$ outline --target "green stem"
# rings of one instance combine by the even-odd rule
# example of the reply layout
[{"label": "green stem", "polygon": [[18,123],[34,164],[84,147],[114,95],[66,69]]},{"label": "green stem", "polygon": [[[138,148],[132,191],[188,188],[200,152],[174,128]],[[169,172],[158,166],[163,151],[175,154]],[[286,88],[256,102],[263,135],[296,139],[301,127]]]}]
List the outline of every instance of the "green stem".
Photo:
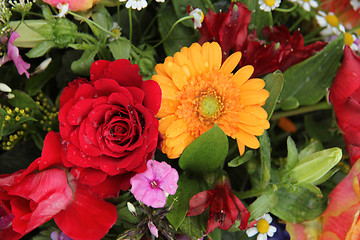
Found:
[{"label": "green stem", "polygon": [[186,16],[184,17],[183,17],[177,20],[172,26],[170,30],[166,36],[161,41],[154,45],[154,49],[155,48],[164,42],[169,36],[172,32],[175,26],[181,22],[188,19],[192,19],[195,17],[191,16]]},{"label": "green stem", "polygon": [[129,32],[130,30],[129,35],[129,39],[131,43],[132,41],[132,33],[133,35],[132,30],[133,30],[132,27],[132,10],[133,9],[129,8],[129,15],[128,13],[129,17]]},{"label": "green stem", "polygon": [[88,24],[89,25],[93,25],[103,31],[109,34],[116,39],[120,37],[119,36],[106,29],[95,22],[91,20],[80,15],[70,11],[68,11],[68,13],[82,20]]},{"label": "green stem", "polygon": [[274,9],[275,11],[287,13],[292,11],[296,9],[298,5],[299,4],[295,4],[294,6],[288,9],[276,8]]},{"label": "green stem", "polygon": [[291,32],[303,21],[304,17],[302,15],[301,17],[297,19],[297,20],[289,29],[290,33]]},{"label": "green stem", "polygon": [[298,115],[306,113],[321,110],[325,110],[330,109],[333,107],[326,102],[323,102],[309,106],[306,106],[293,110],[281,112],[276,112],[272,115],[271,120],[276,120],[283,117],[287,117],[291,116]]}]

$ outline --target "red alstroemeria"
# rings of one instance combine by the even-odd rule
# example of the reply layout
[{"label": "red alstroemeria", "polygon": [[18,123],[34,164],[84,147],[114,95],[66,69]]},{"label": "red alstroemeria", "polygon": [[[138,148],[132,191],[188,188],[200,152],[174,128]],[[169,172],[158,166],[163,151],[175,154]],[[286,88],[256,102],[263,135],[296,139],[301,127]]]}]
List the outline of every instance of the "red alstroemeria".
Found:
[{"label": "red alstroemeria", "polygon": [[342,130],[346,145],[347,151],[349,155],[351,164],[354,164],[360,157],[360,121],[359,123],[360,115],[360,57],[347,46],[345,47],[343,60],[332,85],[330,89],[330,93],[329,97],[330,101],[333,105],[339,127]]},{"label": "red alstroemeria", "polygon": [[209,218],[207,224],[207,229],[205,234],[211,233],[215,228],[219,227],[220,229],[227,230],[235,223],[235,220],[240,220],[241,222],[239,227],[242,231],[247,227],[250,214],[239,199],[233,194],[231,188],[230,183],[227,177],[223,176],[219,182],[215,185],[214,189],[209,190],[201,192],[192,197],[189,202],[189,210],[186,216],[193,216],[198,215],[202,213],[210,206],[209,211]]},{"label": "red alstroemeria", "polygon": [[117,213],[114,205],[99,198],[89,190],[89,187],[74,180],[74,177],[62,166],[61,157],[61,151],[60,135],[51,131],[46,137],[44,143],[44,148],[41,157],[33,162],[26,170],[21,170],[13,174],[0,176],[0,204],[6,211],[14,216],[11,226],[0,232],[0,239],[14,240],[18,239],[51,219],[54,219],[59,228],[68,236],[73,239],[80,240],[101,239],[108,231],[117,220]]},{"label": "red alstroemeria", "polygon": [[327,208],[321,216],[323,219],[323,229],[319,240],[336,240],[340,239],[345,240],[354,240],[360,238],[360,226],[358,216],[356,215],[360,210],[360,160],[353,165],[351,170],[347,176],[337,185],[329,195],[330,201]]},{"label": "red alstroemeria", "polygon": [[201,37],[198,42],[201,44],[214,41],[218,42],[223,52],[223,59],[226,59],[229,54],[231,49],[234,49],[235,45],[245,41],[248,31],[248,26],[250,23],[251,16],[250,15],[251,13],[244,4],[240,3],[235,3],[233,2],[229,8],[227,12],[214,13],[210,9],[205,17],[201,28],[199,28],[199,32],[201,33]]}]

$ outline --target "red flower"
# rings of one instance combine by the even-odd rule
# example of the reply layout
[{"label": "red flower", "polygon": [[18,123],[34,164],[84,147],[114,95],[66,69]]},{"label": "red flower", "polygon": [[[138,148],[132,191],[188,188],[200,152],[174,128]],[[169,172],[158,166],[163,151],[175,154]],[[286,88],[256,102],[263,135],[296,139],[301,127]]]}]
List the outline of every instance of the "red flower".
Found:
[{"label": "red flower", "polygon": [[247,227],[248,221],[250,214],[239,199],[232,193],[231,187],[229,181],[225,176],[215,185],[214,189],[201,192],[192,197],[189,202],[189,211],[187,212],[187,216],[191,216],[198,215],[204,212],[210,204],[209,213],[209,217],[207,225],[207,229],[205,234],[211,233],[215,228],[219,227],[220,229],[227,230],[235,223],[235,220],[240,220],[241,222],[239,227],[242,231]]},{"label": "red flower", "polygon": [[113,205],[100,199],[91,192],[88,187],[74,180],[71,174],[61,167],[61,158],[59,149],[61,149],[60,137],[56,134],[52,132],[46,136],[44,143],[44,150],[41,157],[33,162],[28,169],[19,171],[13,174],[0,176],[0,203],[6,210],[14,216],[11,227],[1,231],[0,238],[9,240],[18,239],[53,218],[61,230],[69,237],[80,240],[101,239],[108,231],[116,221],[117,217],[116,207]]},{"label": "red flower", "polygon": [[360,57],[347,46],[345,46],[343,61],[336,75],[333,83],[330,89],[330,94],[329,99],[333,105],[339,127],[342,130],[346,145],[347,151],[349,155],[352,166],[360,157],[360,121],[359,123],[360,115]]},{"label": "red flower", "polygon": [[214,41],[218,42],[223,52],[223,59],[226,59],[229,54],[231,49],[234,49],[235,45],[244,42],[247,36],[248,30],[248,26],[250,23],[251,16],[250,15],[251,13],[244,4],[240,3],[235,3],[233,2],[229,8],[227,12],[215,13],[209,9],[208,13],[204,18],[203,24],[199,31],[201,33],[201,37],[198,42],[201,44]]},{"label": "red flower", "polygon": [[161,98],[161,90],[157,83],[151,80],[143,81],[137,65],[133,65],[127,60],[122,59],[113,62],[101,60],[93,63],[90,70],[91,80],[78,79],[71,83],[65,88],[60,97],[60,109],[59,114],[60,132],[65,148],[65,157],[64,162],[65,166],[73,168],[72,173],[83,183],[87,184],[102,197],[116,197],[121,189],[126,191],[130,186],[129,179],[136,173],[146,170],[146,161],[152,157],[158,142],[158,121],[154,116],[159,110]]}]

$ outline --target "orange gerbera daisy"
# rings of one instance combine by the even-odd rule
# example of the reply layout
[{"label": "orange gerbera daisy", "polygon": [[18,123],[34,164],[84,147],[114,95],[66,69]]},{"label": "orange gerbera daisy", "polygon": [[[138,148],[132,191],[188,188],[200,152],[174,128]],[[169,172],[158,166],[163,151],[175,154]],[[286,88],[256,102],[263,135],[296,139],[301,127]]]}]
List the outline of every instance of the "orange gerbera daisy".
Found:
[{"label": "orange gerbera daisy", "polygon": [[164,139],[162,147],[162,151],[167,154],[169,158],[177,158],[189,144],[216,124],[229,136],[237,140],[240,154],[244,154],[245,146],[255,149],[259,147],[259,140],[254,136],[260,136],[270,126],[267,120],[267,113],[262,107],[270,93],[264,89],[265,83],[262,79],[257,78],[249,79],[255,69],[250,65],[244,66],[233,75],[232,72],[238,64],[241,58],[241,52],[237,52],[228,57],[222,65],[222,50],[217,42],[202,44],[194,43],[189,48],[184,47],[172,57],[166,57],[164,64],[158,64],[155,68],[157,74],[151,78],[160,85],[162,92],[162,100],[160,109],[157,115],[159,122],[159,130]]}]

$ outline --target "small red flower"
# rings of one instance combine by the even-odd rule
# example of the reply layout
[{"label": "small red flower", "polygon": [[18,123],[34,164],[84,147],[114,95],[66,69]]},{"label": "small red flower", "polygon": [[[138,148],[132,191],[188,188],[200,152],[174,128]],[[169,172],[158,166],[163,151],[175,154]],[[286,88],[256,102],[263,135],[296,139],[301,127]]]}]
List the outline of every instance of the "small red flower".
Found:
[{"label": "small red flower", "polygon": [[219,182],[215,185],[214,189],[201,192],[192,197],[189,202],[189,210],[186,216],[193,216],[198,215],[202,213],[210,206],[209,211],[209,217],[207,225],[207,229],[205,234],[211,233],[215,228],[219,227],[220,229],[227,230],[235,223],[235,220],[240,220],[241,222],[239,227],[242,231],[247,227],[248,221],[250,214],[239,199],[233,194],[231,188],[230,183],[227,177],[223,176]]},{"label": "small red flower", "polygon": [[330,101],[333,105],[339,127],[342,130],[346,145],[347,151],[349,155],[352,166],[360,157],[360,80],[360,57],[349,48],[351,47],[345,46],[343,61],[336,75],[333,83],[330,89],[330,93],[329,97]]},{"label": "small red flower", "polygon": [[94,240],[101,239],[115,223],[117,219],[116,206],[103,200],[90,191],[89,187],[75,180],[73,176],[61,165],[61,145],[59,135],[51,131],[46,137],[44,143],[44,149],[41,157],[36,160],[25,170],[21,170],[10,175],[0,175],[0,205],[10,214],[14,216],[10,227],[0,232],[0,239],[17,240],[49,220],[54,219],[59,228],[68,236],[73,239],[82,240]]}]

